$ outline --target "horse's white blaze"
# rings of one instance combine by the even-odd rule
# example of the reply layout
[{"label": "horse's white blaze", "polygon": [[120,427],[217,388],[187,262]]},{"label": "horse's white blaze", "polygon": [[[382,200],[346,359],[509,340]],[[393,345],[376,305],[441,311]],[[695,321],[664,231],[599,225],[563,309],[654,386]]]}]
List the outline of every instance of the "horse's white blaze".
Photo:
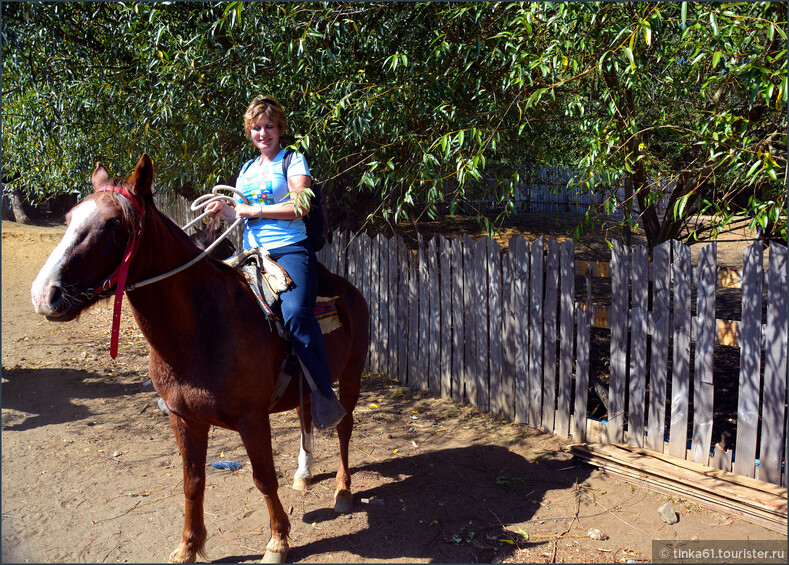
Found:
[{"label": "horse's white blaze", "polygon": [[[311,429],[309,432],[302,431],[298,461],[298,468],[293,478],[306,480],[308,481],[312,479],[312,473],[311,468],[313,460],[313,433]],[[307,450],[305,450],[305,446],[307,446]]]},{"label": "horse's white blaze", "polygon": [[60,280],[62,263],[67,252],[75,245],[79,233],[96,210],[96,202],[88,201],[79,205],[72,210],[70,223],[61,241],[52,252],[34,281],[31,290],[31,296],[35,311],[39,314],[48,315],[53,313],[52,306],[49,302],[49,290],[53,284],[59,284]]}]

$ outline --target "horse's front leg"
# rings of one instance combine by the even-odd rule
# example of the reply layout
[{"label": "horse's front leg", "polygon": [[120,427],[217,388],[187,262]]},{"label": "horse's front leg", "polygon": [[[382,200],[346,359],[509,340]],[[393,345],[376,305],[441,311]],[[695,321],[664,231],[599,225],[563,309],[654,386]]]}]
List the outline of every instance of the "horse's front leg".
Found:
[{"label": "horse's front leg", "polygon": [[170,424],[175,436],[182,456],[183,468],[183,483],[185,498],[185,519],[181,545],[169,555],[169,562],[176,563],[194,563],[198,553],[203,556],[203,547],[207,536],[204,520],[203,506],[206,477],[205,472],[208,431],[211,427],[206,424],[184,419],[169,411]]},{"label": "horse's front leg", "polygon": [[284,563],[289,549],[288,538],[290,527],[289,521],[278,496],[278,484],[271,443],[271,431],[268,413],[261,416],[253,417],[246,421],[239,431],[251,463],[253,472],[253,479],[257,487],[262,493],[267,504],[270,516],[271,538],[266,547],[266,551],[263,562],[276,563]]}]

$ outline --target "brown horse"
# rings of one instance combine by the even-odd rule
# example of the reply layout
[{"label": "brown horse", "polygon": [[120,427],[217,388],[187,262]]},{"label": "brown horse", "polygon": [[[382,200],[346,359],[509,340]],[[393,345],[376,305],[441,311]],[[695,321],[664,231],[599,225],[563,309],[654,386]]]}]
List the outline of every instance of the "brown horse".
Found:
[{"label": "brown horse", "polygon": [[[128,290],[127,296],[138,325],[150,345],[150,378],[169,408],[169,420],[182,456],[184,473],[185,519],[182,542],[170,556],[170,562],[194,562],[206,539],[203,510],[208,432],[212,425],[239,431],[252,465],[254,481],[269,507],[271,534],[264,561],[285,561],[288,549],[289,521],[277,495],[278,485],[272,452],[269,410],[276,377],[286,353],[286,344],[271,330],[241,272],[207,256],[187,269],[155,283]],[[200,254],[187,235],[155,207],[151,194],[153,166],[149,156],[143,155],[129,179],[112,178],[100,162],[91,177],[95,192],[78,203],[67,215],[67,231],[32,285],[32,298],[36,311],[54,321],[68,321],[110,292],[117,276],[108,275],[127,262],[129,285],[173,270]],[[350,511],[351,499],[348,459],[354,409],[359,395],[361,374],[368,349],[369,314],[365,299],[352,284],[321,267],[319,285],[340,295],[336,302],[342,328],[325,335],[332,375],[339,383],[339,397],[348,414],[337,426],[340,448],[340,462],[336,478],[335,511]],[[312,423],[309,419],[309,396],[302,398],[302,445],[295,486],[304,488],[308,485]],[[271,412],[298,409],[300,401],[299,387],[295,378]],[[137,248],[126,243],[137,240]]]}]

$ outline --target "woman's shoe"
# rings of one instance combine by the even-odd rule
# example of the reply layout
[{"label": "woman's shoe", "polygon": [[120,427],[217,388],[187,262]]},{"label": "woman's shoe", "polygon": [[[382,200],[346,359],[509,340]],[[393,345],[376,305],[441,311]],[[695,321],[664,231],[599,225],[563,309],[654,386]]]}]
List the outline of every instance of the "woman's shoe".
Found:
[{"label": "woman's shoe", "polygon": [[319,389],[317,391],[310,393],[311,409],[312,418],[316,428],[320,430],[337,425],[342,419],[346,415],[346,411],[333,392],[330,397],[325,396]]}]

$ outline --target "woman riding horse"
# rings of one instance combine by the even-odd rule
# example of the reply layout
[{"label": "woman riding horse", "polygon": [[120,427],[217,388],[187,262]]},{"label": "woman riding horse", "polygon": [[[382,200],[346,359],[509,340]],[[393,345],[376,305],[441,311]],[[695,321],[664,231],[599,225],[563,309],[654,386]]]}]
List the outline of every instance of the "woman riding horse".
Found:
[{"label": "woman riding horse", "polygon": [[257,96],[244,113],[244,132],[261,155],[246,163],[237,178],[236,188],[244,194],[249,204],[239,202],[233,207],[222,201],[211,202],[206,208],[211,217],[219,216],[228,221],[244,218],[243,249],[264,248],[283,267],[293,281],[292,286],[280,294],[283,322],[299,359],[318,389],[310,392],[313,421],[320,430],[335,425],[344,417],[345,410],[337,399],[332,388],[327,356],[319,324],[314,315],[317,292],[317,261],[302,219],[309,210],[309,199],[299,196],[312,184],[307,162],[299,152],[294,153],[286,178],[282,168],[285,151],[281,148],[280,140],[287,130],[287,121],[281,104],[272,96]]}]

